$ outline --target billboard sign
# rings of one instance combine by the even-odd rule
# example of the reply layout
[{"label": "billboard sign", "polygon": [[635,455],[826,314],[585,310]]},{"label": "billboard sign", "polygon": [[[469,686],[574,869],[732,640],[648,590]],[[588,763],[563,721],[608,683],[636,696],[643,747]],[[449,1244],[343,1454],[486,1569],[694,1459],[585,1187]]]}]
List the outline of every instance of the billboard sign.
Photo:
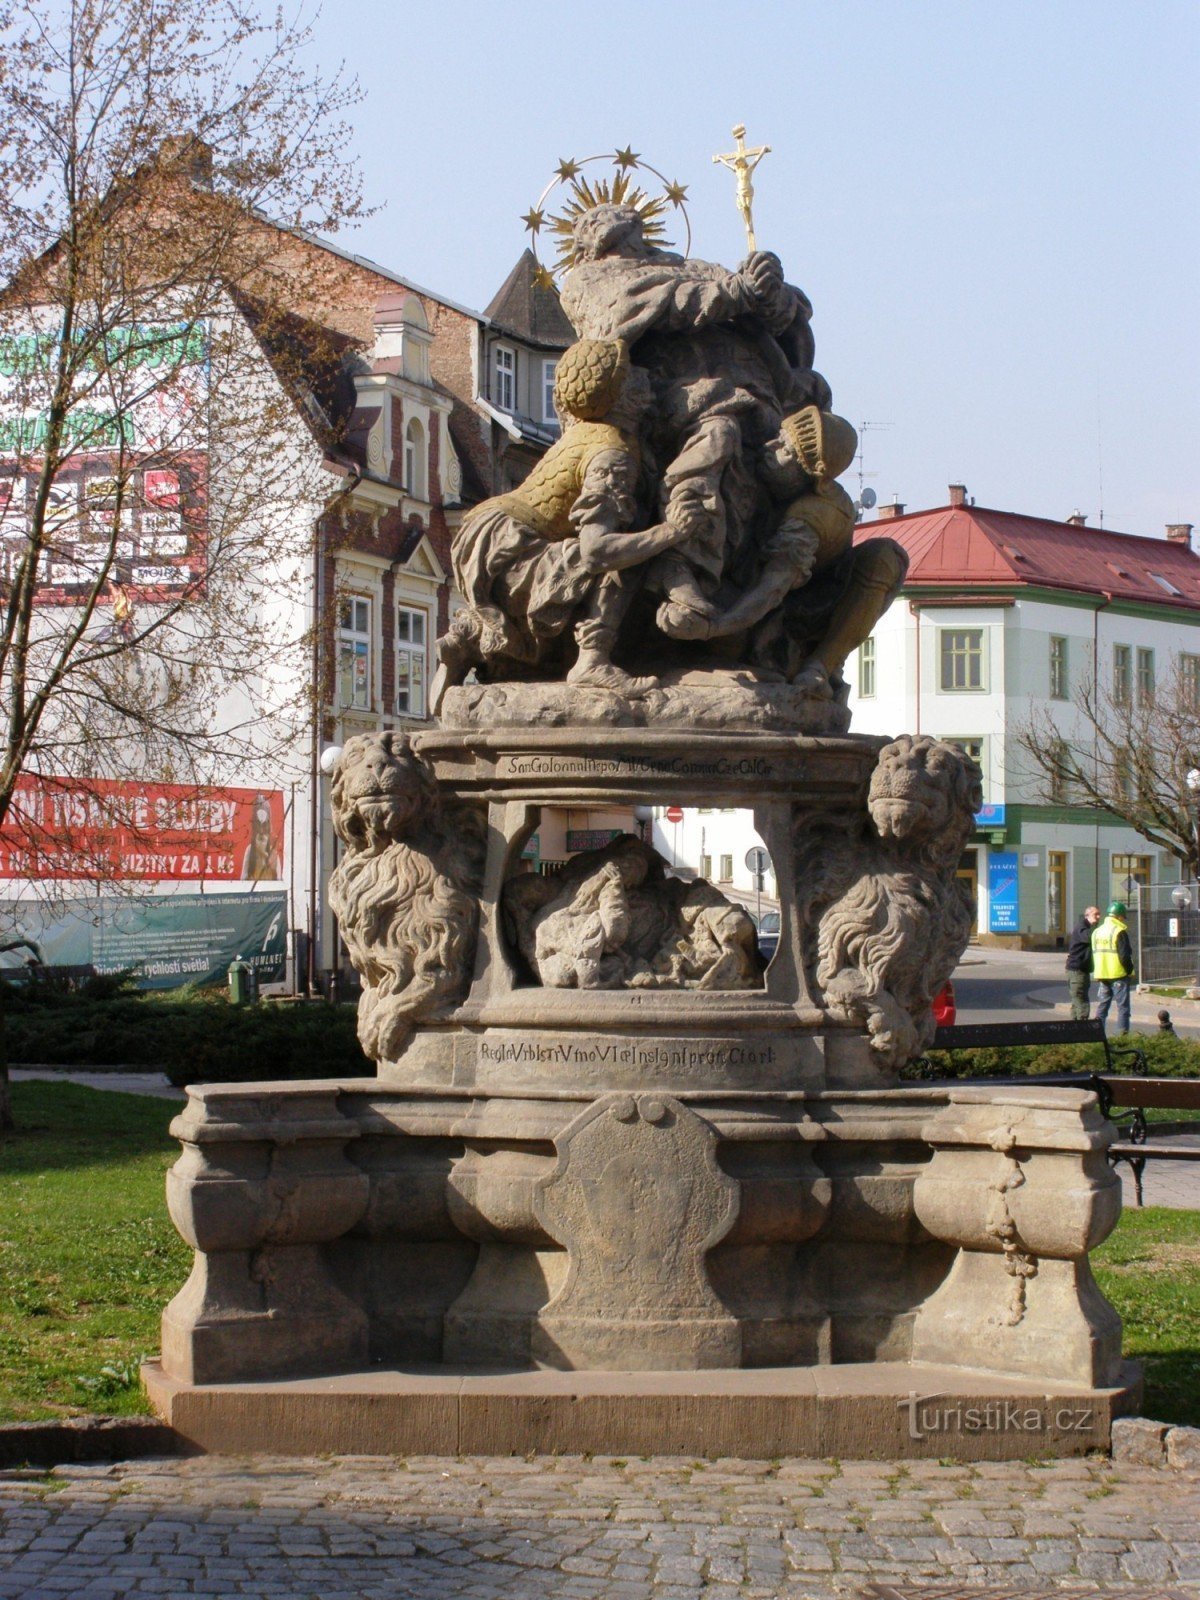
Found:
[{"label": "billboard sign", "polygon": [[284,875],[284,803],[282,791],[94,779],[80,781],[26,776],[19,779],[7,817],[0,827],[0,878],[39,879],[281,881]]},{"label": "billboard sign", "polygon": [[989,926],[990,933],[1020,933],[1018,859],[1016,852],[991,853],[988,860]]},{"label": "billboard sign", "polygon": [[[89,593],[111,552],[109,575],[130,600],[167,601],[185,594],[204,578],[207,519],[207,409],[209,394],[209,339],[204,323],[163,322],[114,329],[81,375],[88,389],[67,417],[68,444],[74,448],[50,486],[36,597],[38,604],[72,604]],[[52,333],[31,331],[0,334],[0,580],[10,581],[26,550],[47,425],[44,404],[55,366]]]},{"label": "billboard sign", "polygon": [[[141,989],[170,989],[188,985],[209,986],[225,983],[230,963],[238,956],[255,971],[261,984],[285,981],[288,894],[279,891],[68,901],[57,904],[12,900],[0,902],[0,923],[15,936],[30,939],[40,949],[43,966],[110,975],[132,969]],[[5,954],[3,963],[10,968],[26,965],[27,951]]]}]

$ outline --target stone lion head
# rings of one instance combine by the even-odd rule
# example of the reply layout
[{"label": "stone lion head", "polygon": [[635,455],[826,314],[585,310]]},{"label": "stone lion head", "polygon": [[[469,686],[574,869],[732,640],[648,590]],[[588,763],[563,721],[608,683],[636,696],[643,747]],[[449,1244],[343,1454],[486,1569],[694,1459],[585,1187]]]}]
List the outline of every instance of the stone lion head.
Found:
[{"label": "stone lion head", "polygon": [[370,851],[411,837],[437,816],[439,800],[436,785],[427,767],[411,749],[407,735],[394,730],[349,738],[334,770],[331,791],[333,822],[340,839],[353,851]]},{"label": "stone lion head", "polygon": [[973,820],[982,803],[981,769],[959,747],[925,736],[904,735],[882,748],[869,785],[868,809],[881,838],[914,847],[929,855],[947,859],[958,857],[973,827]]}]

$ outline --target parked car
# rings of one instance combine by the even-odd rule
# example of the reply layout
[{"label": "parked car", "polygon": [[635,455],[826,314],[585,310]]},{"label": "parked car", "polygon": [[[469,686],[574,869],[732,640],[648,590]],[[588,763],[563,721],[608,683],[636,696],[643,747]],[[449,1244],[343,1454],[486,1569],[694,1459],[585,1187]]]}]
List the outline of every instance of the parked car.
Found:
[{"label": "parked car", "polygon": [[949,979],[932,1001],[932,1010],[936,1024],[939,1028],[953,1026],[956,1021],[956,1004],[953,983]]},{"label": "parked car", "polygon": [[779,940],[781,927],[781,920],[779,911],[768,911],[763,913],[758,923],[758,950],[764,962],[769,962],[776,952]]}]

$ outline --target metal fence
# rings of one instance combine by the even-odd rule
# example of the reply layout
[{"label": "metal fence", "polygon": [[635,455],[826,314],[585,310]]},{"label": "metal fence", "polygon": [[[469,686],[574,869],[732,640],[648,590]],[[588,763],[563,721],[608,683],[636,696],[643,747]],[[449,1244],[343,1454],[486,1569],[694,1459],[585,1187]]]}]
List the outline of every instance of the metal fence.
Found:
[{"label": "metal fence", "polygon": [[1136,954],[1138,981],[1149,984],[1194,983],[1200,970],[1200,897],[1195,886],[1174,884],[1135,885],[1136,898],[1129,903],[1129,932]]}]

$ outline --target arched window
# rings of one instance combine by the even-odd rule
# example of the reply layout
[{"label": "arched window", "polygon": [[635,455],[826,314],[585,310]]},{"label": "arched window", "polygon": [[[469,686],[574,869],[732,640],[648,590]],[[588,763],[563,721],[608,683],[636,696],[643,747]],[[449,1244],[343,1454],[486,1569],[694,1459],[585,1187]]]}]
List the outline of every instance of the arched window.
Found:
[{"label": "arched window", "polygon": [[407,425],[405,436],[404,475],[404,488],[411,497],[423,500],[427,498],[426,487],[426,453],[424,429],[418,419],[412,418]]}]

